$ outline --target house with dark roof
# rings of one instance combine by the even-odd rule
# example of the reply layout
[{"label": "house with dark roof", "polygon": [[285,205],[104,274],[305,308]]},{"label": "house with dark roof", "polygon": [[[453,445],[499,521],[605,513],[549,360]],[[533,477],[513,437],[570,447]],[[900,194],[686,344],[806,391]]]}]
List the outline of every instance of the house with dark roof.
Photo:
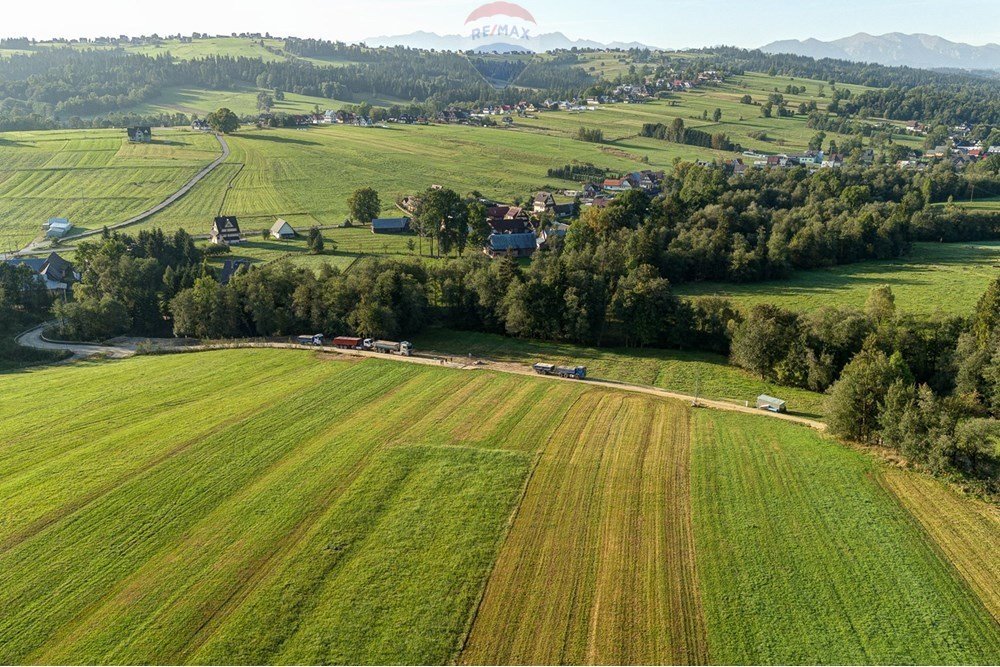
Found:
[{"label": "house with dark roof", "polygon": [[410,218],[406,217],[398,218],[377,218],[372,220],[371,229],[373,234],[381,234],[404,233],[409,231],[410,222]]},{"label": "house with dark roof", "polygon": [[499,234],[490,234],[484,252],[492,258],[504,256],[521,257],[529,257],[537,250],[537,241],[534,232],[525,233]]},{"label": "house with dark roof", "polygon": [[64,290],[74,283],[80,281],[80,274],[75,271],[72,264],[54,252],[44,258],[15,258],[3,262],[10,266],[23,266],[35,273],[39,280],[44,282],[47,289],[54,291]]},{"label": "house with dark roof", "polygon": [[489,218],[487,222],[493,234],[518,234],[527,233],[531,231],[527,220],[522,218],[508,219],[497,219]]},{"label": "house with dark roof", "polygon": [[226,259],[220,271],[219,280],[220,284],[226,285],[235,274],[242,269],[248,269],[251,265],[250,259]]},{"label": "house with dark roof", "polygon": [[547,192],[540,192],[535,195],[533,202],[533,212],[540,215],[555,209],[556,204],[553,195]]},{"label": "house with dark roof", "polygon": [[147,126],[135,126],[127,128],[127,133],[129,142],[134,143],[151,143],[151,128]]},{"label": "house with dark roof", "polygon": [[218,216],[214,220],[210,235],[210,242],[217,245],[232,245],[241,243],[243,239],[236,216]]}]

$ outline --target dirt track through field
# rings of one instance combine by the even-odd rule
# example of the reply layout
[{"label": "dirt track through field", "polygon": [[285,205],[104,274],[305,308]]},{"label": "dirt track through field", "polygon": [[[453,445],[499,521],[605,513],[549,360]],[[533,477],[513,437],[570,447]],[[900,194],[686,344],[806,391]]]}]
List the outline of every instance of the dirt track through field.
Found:
[{"label": "dirt track through field", "polygon": [[707,647],[697,587],[690,516],[689,411],[682,405],[616,392],[587,391],[579,400],[571,417],[564,421],[542,452],[524,498],[489,581],[460,662],[468,664],[697,664],[707,662]]}]

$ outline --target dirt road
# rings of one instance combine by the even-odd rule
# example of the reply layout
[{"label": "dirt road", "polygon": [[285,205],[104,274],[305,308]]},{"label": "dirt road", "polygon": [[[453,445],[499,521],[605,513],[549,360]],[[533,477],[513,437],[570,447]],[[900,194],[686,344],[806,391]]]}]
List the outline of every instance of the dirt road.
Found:
[{"label": "dirt road", "polygon": [[213,343],[205,344],[180,345],[174,340],[126,339],[120,342],[101,345],[48,341],[42,338],[42,332],[50,323],[35,328],[17,337],[16,342],[21,345],[38,349],[71,351],[76,359],[99,355],[120,359],[135,355],[139,344],[144,342],[163,353],[186,353],[225,349],[286,349],[307,350],[352,357],[377,358],[400,362],[439,366],[468,371],[485,370],[545,378],[552,381],[571,382],[689,402],[698,407],[763,416],[803,425],[821,431],[826,431],[826,425],[820,421],[796,415],[773,413],[733,402],[707,399],[653,387],[599,379],[576,380],[537,375],[530,366],[479,359],[469,359],[430,352],[411,357],[405,357],[358,350],[345,350],[324,346],[307,346],[290,343],[264,342]]}]

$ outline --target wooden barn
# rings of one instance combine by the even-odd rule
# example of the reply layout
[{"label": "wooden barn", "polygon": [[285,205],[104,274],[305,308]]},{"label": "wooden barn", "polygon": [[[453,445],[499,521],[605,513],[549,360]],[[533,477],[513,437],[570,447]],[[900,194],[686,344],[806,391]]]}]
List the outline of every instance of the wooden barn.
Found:
[{"label": "wooden barn", "polygon": [[270,230],[271,237],[277,240],[284,240],[293,239],[297,236],[295,231],[284,219],[278,218]]},{"label": "wooden barn", "polygon": [[372,220],[371,227],[373,234],[403,233],[409,231],[410,218],[404,217],[399,218],[379,218]]}]

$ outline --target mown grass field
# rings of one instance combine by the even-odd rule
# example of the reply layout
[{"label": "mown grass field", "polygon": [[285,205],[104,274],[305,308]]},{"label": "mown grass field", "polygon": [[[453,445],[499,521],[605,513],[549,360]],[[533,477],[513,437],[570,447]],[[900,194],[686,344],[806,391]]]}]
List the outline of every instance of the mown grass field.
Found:
[{"label": "mown grass field", "polygon": [[21,132],[0,133],[0,252],[20,247],[41,234],[41,224],[51,217],[68,217],[77,229],[92,229],[122,221],[164,200],[204,167],[218,157],[220,150],[217,140],[209,135],[182,130],[155,130],[152,144],[129,144],[123,130],[82,130],[77,131]]},{"label": "mown grass field", "polygon": [[516,339],[498,335],[473,332],[462,332],[440,328],[431,330],[414,340],[417,348],[459,356],[471,355],[499,361],[530,365],[540,362],[586,366],[590,378],[650,386],[709,399],[729,401],[737,404],[752,403],[763,393],[786,399],[790,413],[808,417],[822,417],[824,395],[802,389],[780,386],[765,381],[729,364],[725,357],[711,353],[656,349],[592,348],[583,346]]},{"label": "mown grass field", "polygon": [[918,527],[913,518],[878,481],[883,469],[870,459],[802,427],[728,413],[700,411],[695,415],[692,439],[692,502],[696,555],[711,661],[722,664],[874,664],[993,663],[1000,657],[1000,626],[939,551],[935,541]]},{"label": "mown grass field", "polygon": [[743,284],[695,283],[676,286],[676,292],[683,296],[718,295],[728,297],[744,308],[760,303],[770,303],[799,311],[806,311],[828,306],[863,308],[871,289],[883,285],[892,286],[898,311],[922,315],[968,315],[994,277],[1000,264],[1000,243],[993,242],[943,244],[917,243],[909,255],[897,260],[864,262],[831,268],[797,272],[787,280]]},{"label": "mown grass field", "polygon": [[[0,375],[0,605],[0,663],[360,664],[749,662],[997,663],[1000,629],[982,600],[996,599],[995,581],[981,575],[970,589],[963,571],[878,480],[884,469],[874,461],[806,429],[761,417],[698,411],[678,402],[540,378],[273,350],[229,351],[76,364]],[[973,530],[947,518],[953,544],[996,539],[996,526],[978,519]],[[932,502],[919,504],[923,520],[938,525]]]}]

